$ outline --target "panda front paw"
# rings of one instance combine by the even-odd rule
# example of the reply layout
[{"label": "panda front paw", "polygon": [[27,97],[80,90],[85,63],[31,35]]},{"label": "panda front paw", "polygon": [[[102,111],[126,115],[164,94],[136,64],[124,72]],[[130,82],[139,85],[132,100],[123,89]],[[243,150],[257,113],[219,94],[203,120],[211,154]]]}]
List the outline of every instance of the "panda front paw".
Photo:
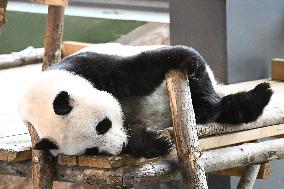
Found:
[{"label": "panda front paw", "polygon": [[183,55],[186,57],[183,57],[179,65],[179,68],[187,70],[188,74],[188,76],[194,79],[201,79],[206,69],[206,62],[205,60],[197,51],[190,47],[180,46],[180,47],[183,52]]},{"label": "panda front paw", "polygon": [[153,146],[152,150],[148,151],[146,155],[150,158],[161,156],[165,156],[168,155],[172,148],[173,144],[172,139],[170,137],[163,134],[161,134],[156,137],[153,142]]},{"label": "panda front paw", "polygon": [[153,158],[161,156],[165,156],[169,154],[173,145],[171,138],[159,132],[148,129],[150,128],[145,128],[140,130],[133,135],[130,134],[130,137],[127,145],[123,152],[131,155],[135,157]]}]

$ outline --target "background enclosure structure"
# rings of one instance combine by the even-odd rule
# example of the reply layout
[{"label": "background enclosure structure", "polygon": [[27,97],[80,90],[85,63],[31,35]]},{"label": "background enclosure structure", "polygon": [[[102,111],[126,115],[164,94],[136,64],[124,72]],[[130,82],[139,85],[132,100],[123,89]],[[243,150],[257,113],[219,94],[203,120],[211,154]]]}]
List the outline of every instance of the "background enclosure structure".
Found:
[{"label": "background enclosure structure", "polygon": [[283,57],[284,51],[284,39],[283,20],[284,0],[249,0],[204,0],[200,1],[196,0],[179,0],[181,1],[170,0],[170,18],[171,44],[183,44],[195,47],[205,58],[211,66],[220,80],[228,84],[270,77],[271,67],[271,59],[277,57]]}]

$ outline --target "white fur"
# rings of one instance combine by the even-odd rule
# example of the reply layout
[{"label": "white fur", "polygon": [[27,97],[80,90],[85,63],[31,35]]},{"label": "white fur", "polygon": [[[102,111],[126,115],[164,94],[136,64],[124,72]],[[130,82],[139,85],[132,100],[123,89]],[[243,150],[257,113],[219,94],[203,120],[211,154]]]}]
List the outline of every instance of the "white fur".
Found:
[{"label": "white fur", "polygon": [[[94,88],[86,79],[68,72],[59,70],[50,71],[42,72],[28,88],[20,100],[19,105],[19,112],[21,117],[25,122],[29,122],[34,126],[38,133],[40,138],[47,137],[54,139],[59,147],[59,150],[51,150],[54,155],[61,153],[68,155],[83,154],[86,148],[98,147],[99,151],[104,151],[115,155],[120,153],[122,149],[123,143],[127,144],[127,137],[126,132],[123,127],[123,116],[120,104],[118,102],[112,95],[104,91],[100,91]],[[67,91],[70,95],[73,108],[69,114],[62,116],[55,114],[53,108],[53,101],[57,94],[62,91]],[[108,132],[102,135],[98,135],[95,129],[98,123],[106,117],[112,121],[112,127]]]}]

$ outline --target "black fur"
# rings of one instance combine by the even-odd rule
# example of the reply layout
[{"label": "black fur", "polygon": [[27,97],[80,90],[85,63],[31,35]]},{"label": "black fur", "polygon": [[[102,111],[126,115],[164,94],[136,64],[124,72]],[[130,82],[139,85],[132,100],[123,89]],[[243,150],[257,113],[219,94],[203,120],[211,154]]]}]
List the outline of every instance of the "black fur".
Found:
[{"label": "black fur", "polygon": [[[206,70],[206,62],[199,53],[191,48],[180,46],[172,46],[144,52],[134,56],[124,57],[86,52],[80,53],[63,59],[58,63],[53,65],[48,69],[62,69],[80,75],[90,81],[95,88],[109,92],[119,100],[134,96],[142,96],[150,94],[161,84],[165,77],[165,73],[174,68],[183,69],[187,70],[189,77],[189,85],[191,88],[191,92],[197,123],[217,122],[234,124],[255,121],[261,114],[270,99],[272,92],[268,84],[261,84],[251,91],[228,95],[224,97],[220,97],[213,88],[212,83]],[[151,131],[144,127],[138,127],[134,125],[132,130],[129,126],[129,142],[124,151],[135,156],[153,157],[167,154],[172,144],[167,138],[160,136],[157,132]],[[63,111],[64,114],[69,111]]]},{"label": "black fur", "polygon": [[65,91],[61,91],[55,98],[53,102],[53,106],[54,112],[58,115],[65,115],[71,112],[72,108],[73,109],[71,105],[70,104],[70,98],[69,94]]},{"label": "black fur", "polygon": [[43,139],[39,139],[41,140],[35,144],[34,149],[37,150],[45,150],[58,149],[58,147],[56,143],[52,140],[48,138],[41,138]]},{"label": "black fur", "polygon": [[262,83],[258,85],[254,88],[254,89],[247,92],[242,92],[226,96],[221,100],[220,107],[221,105],[220,115],[216,121],[220,123],[231,123],[233,124],[246,123],[254,121],[262,114],[264,108],[268,103],[273,93],[268,83]]},{"label": "black fur", "polygon": [[112,122],[107,118],[103,119],[101,122],[100,121],[96,127],[96,129],[99,135],[104,134],[112,127]]},{"label": "black fur", "polygon": [[107,91],[119,99],[134,96],[142,96],[150,94],[155,88],[159,86],[164,79],[165,73],[174,68],[188,69],[190,75],[197,78],[201,77],[205,69],[205,62],[201,56],[196,51],[191,48],[180,46],[176,46],[174,47],[167,47],[155,50],[143,52],[137,55],[127,57],[99,54],[92,52],[86,52],[80,53],[74,56],[67,57],[63,59],[58,63],[51,66],[50,69],[63,69],[80,75],[90,81],[97,89]]},{"label": "black fur", "polygon": [[172,147],[173,143],[170,138],[166,136],[159,132],[152,130],[148,127],[142,124],[136,123],[125,123],[126,126],[128,130],[129,137],[128,144],[124,149],[122,153],[125,153],[130,154],[135,157],[154,158],[154,157],[165,156],[169,153]]}]

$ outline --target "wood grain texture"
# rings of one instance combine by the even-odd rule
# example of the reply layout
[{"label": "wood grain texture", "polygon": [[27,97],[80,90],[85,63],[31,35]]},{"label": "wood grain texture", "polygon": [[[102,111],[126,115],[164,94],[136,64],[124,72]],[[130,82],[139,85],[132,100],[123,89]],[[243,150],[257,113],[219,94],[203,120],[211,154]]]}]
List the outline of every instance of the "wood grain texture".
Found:
[{"label": "wood grain texture", "polygon": [[[211,173],[214,174],[226,176],[241,176],[243,174],[244,168],[245,167],[235,167],[237,168],[233,168],[221,170],[213,172]],[[268,179],[271,175],[272,168],[272,164],[271,162],[261,163],[260,169],[257,176],[257,179]]]},{"label": "wood grain texture", "polygon": [[273,59],[272,61],[272,65],[271,69],[272,73],[271,74],[272,80],[279,80],[284,81],[284,59]]},{"label": "wood grain texture", "polygon": [[45,51],[43,61],[44,59],[43,66],[43,71],[51,65],[58,62],[61,58],[61,46],[63,34],[64,22],[64,7],[54,6],[49,5],[48,10],[48,15],[45,33],[44,46]]},{"label": "wood grain texture", "polygon": [[[157,182],[167,181],[181,178],[180,166],[175,157],[169,157],[142,164],[127,166],[111,169],[101,169],[89,167],[75,166],[65,166],[55,165],[54,180],[60,181],[94,184],[98,184],[102,186],[102,188],[127,188],[134,187],[138,185],[145,185]],[[222,149],[212,150],[203,152],[200,158],[203,163],[206,172],[213,172],[218,170],[245,166],[251,164],[255,164],[269,161],[275,159],[284,159],[284,148],[283,150],[284,139],[277,139],[275,140],[266,141],[258,143],[253,143],[230,147]],[[0,174],[7,174],[25,176],[31,177],[31,165],[30,161],[10,163],[6,161],[0,161]]]},{"label": "wood grain texture", "polygon": [[275,136],[282,134],[284,134],[284,124],[278,124],[280,125],[276,125],[260,128],[254,129],[232,133],[215,136],[200,139],[200,146],[202,150],[222,147],[235,144],[242,143],[268,137]]},{"label": "wood grain texture", "polygon": [[7,20],[6,15],[6,9],[8,1],[9,0],[1,0],[0,3],[0,30],[1,30],[3,25],[5,24]]},{"label": "wood grain texture", "polygon": [[237,189],[252,189],[256,179],[258,173],[260,168],[260,164],[253,164],[255,165],[250,165],[246,166],[240,180],[238,184]]},{"label": "wood grain texture", "polygon": [[167,85],[169,97],[172,116],[174,132],[176,148],[178,157],[181,167],[181,171],[183,179],[184,187],[186,189],[204,189],[208,188],[203,165],[201,160],[200,162],[201,150],[199,144],[196,128],[195,116],[191,99],[190,88],[189,90],[187,75],[184,71],[177,70],[173,70],[168,72],[166,76]]},{"label": "wood grain texture", "polygon": [[43,4],[57,6],[66,7],[68,4],[68,0],[32,0],[32,1]]},{"label": "wood grain texture", "polygon": [[23,50],[19,52],[14,52],[10,54],[6,54],[0,55],[0,69],[4,69],[9,68],[21,66],[31,64],[38,63],[42,62],[44,51],[44,49],[42,48],[34,48],[30,46]]},{"label": "wood grain texture", "polygon": [[[52,189],[54,177],[55,169],[54,170],[55,164],[55,158],[51,155],[49,151],[36,150],[32,149],[32,170],[33,188],[36,189]],[[39,141],[39,137],[36,131],[32,125],[28,124],[27,126],[31,137],[32,145],[33,146]]]}]

